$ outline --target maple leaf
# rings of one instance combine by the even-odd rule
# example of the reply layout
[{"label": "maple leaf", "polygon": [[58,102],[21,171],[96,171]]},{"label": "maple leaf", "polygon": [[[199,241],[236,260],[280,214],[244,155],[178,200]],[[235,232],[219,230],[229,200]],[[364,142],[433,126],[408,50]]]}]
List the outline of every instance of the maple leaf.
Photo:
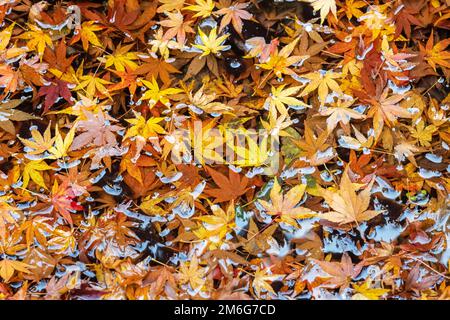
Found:
[{"label": "maple leaf", "polygon": [[4,87],[4,93],[6,94],[11,92],[15,92],[21,85],[23,82],[20,72],[15,70],[11,67],[7,65],[4,65],[0,66],[0,86]]},{"label": "maple leaf", "polygon": [[48,67],[47,63],[38,63],[39,59],[37,56],[35,56],[19,66],[19,70],[21,74],[21,77],[25,83],[36,86],[40,86],[44,85],[44,80],[42,76],[42,73],[46,72]]},{"label": "maple leaf", "polygon": [[288,67],[299,64],[310,57],[308,55],[300,56],[290,56],[298,42],[298,38],[283,47],[281,50],[276,49],[274,53],[270,55],[269,59],[265,62],[257,65],[263,69],[273,71],[278,78],[281,78],[282,74],[287,74],[292,76],[296,76],[295,72]]},{"label": "maple leaf", "polygon": [[34,218],[29,220],[28,220],[21,224],[20,230],[25,231],[26,242],[27,244],[27,248],[30,248],[32,244],[34,244],[35,240],[40,244],[46,247],[48,243],[45,235],[51,233],[51,226],[48,222],[52,219],[49,217],[38,216]]},{"label": "maple leaf", "polygon": [[120,171],[121,173],[125,171],[132,177],[138,181],[142,185],[144,184],[143,181],[141,172],[140,167],[147,167],[156,166],[157,164],[153,159],[147,156],[143,155],[141,157],[140,151],[138,146],[135,154],[132,159],[128,156],[123,157],[120,166]]},{"label": "maple leaf", "polygon": [[169,88],[161,90],[157,82],[154,77],[153,77],[151,82],[146,80],[140,80],[148,89],[144,93],[140,99],[143,100],[149,100],[149,108],[151,108],[159,102],[167,106],[171,105],[170,104],[168,96],[182,92],[182,90],[177,88]]},{"label": "maple leaf", "polygon": [[425,122],[421,119],[420,119],[415,128],[409,128],[412,137],[417,139],[421,146],[429,147],[430,146],[430,142],[432,139],[433,134],[439,129],[436,126],[432,125],[426,126]]},{"label": "maple leaf", "polygon": [[50,201],[53,206],[54,210],[62,217],[72,226],[73,222],[70,211],[81,210],[84,208],[77,204],[74,200],[75,196],[72,192],[70,187],[67,182],[65,182],[59,186],[57,181],[55,179],[51,192]]},{"label": "maple leaf", "polygon": [[70,150],[76,150],[89,145],[99,146],[112,145],[116,145],[116,138],[114,133],[122,129],[122,126],[111,124],[112,121],[118,121],[100,110],[96,114],[89,112],[83,112],[87,119],[85,120],[81,120],[76,124],[76,128],[85,131],[74,138]]},{"label": "maple leaf", "polygon": [[371,191],[374,181],[373,179],[365,188],[364,190],[358,193],[357,192],[364,185],[352,183],[350,179],[348,166],[342,175],[339,190],[333,191],[326,189],[322,190],[322,196],[333,211],[326,212],[318,216],[321,218],[341,225],[351,223],[357,223],[369,220],[382,213],[382,210],[368,210],[371,197]]},{"label": "maple leaf", "polygon": [[27,43],[27,47],[31,50],[36,50],[40,56],[41,62],[46,47],[48,46],[53,49],[53,43],[51,37],[43,31],[38,27],[32,24],[28,25],[31,31],[28,31],[20,35],[19,38],[28,40]]},{"label": "maple leaf", "polygon": [[164,38],[163,28],[159,28],[153,36],[153,40],[152,38],[148,43],[152,46],[150,51],[156,54],[158,51],[160,55],[165,60],[169,59],[170,51],[170,50],[175,49],[183,49],[184,45],[179,46],[181,45],[175,41],[170,39],[166,40]]},{"label": "maple leaf", "polygon": [[259,299],[262,292],[268,292],[272,294],[276,294],[275,293],[272,287],[268,282],[270,281],[274,281],[279,280],[284,277],[284,275],[278,274],[272,274],[270,270],[270,268],[263,269],[258,268],[258,269],[259,270],[255,271],[254,278],[252,284],[253,287],[256,295]]},{"label": "maple leaf", "polygon": [[18,209],[10,204],[12,199],[8,196],[1,196],[0,199],[0,237],[5,238],[7,234],[7,228],[6,223],[9,223],[14,224],[16,221],[12,214],[18,211]]},{"label": "maple leaf", "polygon": [[243,58],[258,57],[261,63],[267,62],[270,57],[276,50],[279,42],[278,39],[272,39],[268,45],[264,37],[253,37],[245,41],[246,48],[249,48],[247,55]]},{"label": "maple leaf", "polygon": [[202,52],[201,57],[206,56],[210,54],[218,54],[221,50],[225,50],[230,47],[223,44],[229,35],[227,34],[217,37],[217,32],[216,28],[212,28],[208,36],[200,29],[198,29],[199,37],[200,35],[201,44],[194,44],[193,47],[200,49]]},{"label": "maple leaf", "polygon": [[0,128],[11,134],[15,135],[15,129],[12,121],[23,121],[35,119],[40,119],[37,117],[22,111],[14,109],[24,101],[20,99],[15,100],[10,100],[6,102],[0,103]]},{"label": "maple leaf", "polygon": [[[152,78],[161,79],[163,83],[167,86],[171,84],[172,80],[169,74],[176,73],[182,73],[171,64],[161,59],[156,59],[152,57],[147,58],[141,58],[145,63],[141,65],[135,70],[133,74],[140,75],[146,74],[146,80],[152,80]],[[128,74],[128,78],[132,75]],[[133,82],[132,85],[136,85]],[[109,89],[111,90],[111,86]]]},{"label": "maple leaf", "polygon": [[276,224],[267,225],[260,230],[259,231],[257,226],[253,219],[250,219],[247,234],[247,239],[241,238],[243,237],[238,236],[242,245],[244,250],[249,253],[253,255],[259,252],[263,252],[267,250],[270,246],[268,241],[278,227],[278,225]]},{"label": "maple leaf", "polygon": [[450,51],[444,51],[450,44],[450,39],[445,39],[439,42],[434,45],[434,32],[432,32],[426,44],[425,48],[420,44],[419,44],[421,52],[425,52],[425,59],[432,68],[436,71],[436,64],[446,68],[450,68]]},{"label": "maple leaf", "polygon": [[414,157],[414,153],[419,151],[421,150],[412,143],[413,142],[407,142],[405,141],[398,144],[394,147],[394,155],[396,159],[400,162],[404,161],[405,157],[415,165],[417,165]]},{"label": "maple leaf", "polygon": [[186,33],[195,33],[195,32],[190,25],[194,21],[184,21],[184,16],[178,11],[174,12],[167,12],[165,13],[168,18],[167,20],[160,21],[159,24],[165,27],[169,28],[164,35],[163,40],[170,40],[176,36],[179,45],[184,45],[186,38]]},{"label": "maple leaf", "polygon": [[410,290],[418,292],[428,289],[434,285],[438,281],[441,276],[436,274],[426,276],[425,277],[421,271],[419,262],[417,262],[412,269],[408,274],[407,278],[405,280],[405,290]]},{"label": "maple leaf", "polygon": [[79,78],[79,83],[75,90],[83,90],[86,94],[87,97],[92,98],[95,96],[96,92],[99,92],[104,95],[110,97],[108,89],[103,85],[108,84],[112,83],[111,82],[95,76],[96,75],[87,74],[89,75],[81,75]]},{"label": "maple leaf", "polygon": [[210,188],[205,190],[204,193],[215,198],[215,203],[218,203],[237,199],[237,198],[245,193],[248,189],[249,180],[245,175],[241,178],[240,174],[233,171],[234,170],[229,169],[229,173],[227,177],[221,173],[209,167],[206,167],[207,172],[208,172],[215,183],[219,188],[215,189]]},{"label": "maple leaf", "polygon": [[133,125],[127,131],[123,139],[131,138],[133,137],[140,136],[146,139],[153,137],[157,137],[157,134],[163,134],[167,132],[158,124],[165,119],[164,118],[158,117],[153,117],[147,120],[141,115],[137,114],[135,119],[127,119],[126,121]]},{"label": "maple leaf", "polygon": [[146,197],[142,202],[139,207],[147,214],[150,215],[159,215],[163,216],[167,214],[167,210],[164,209],[157,204],[161,203],[164,199],[159,197],[157,198]]},{"label": "maple leaf", "polygon": [[51,106],[52,106],[61,98],[65,99],[67,102],[71,102],[72,98],[71,92],[68,86],[70,84],[59,79],[55,79],[47,86],[43,86],[39,89],[38,96],[45,96],[44,102],[44,106],[43,113],[48,112]]},{"label": "maple leaf", "polygon": [[342,7],[338,12],[338,13],[345,12],[346,15],[349,20],[353,17],[359,18],[363,15],[363,11],[359,10],[367,5],[364,1],[354,0],[346,0],[345,2],[345,6]]},{"label": "maple leaf", "polygon": [[[380,296],[384,295],[390,291],[389,289],[377,288],[372,288],[371,286],[372,280],[368,279],[361,285],[353,284],[353,287],[355,291],[366,299],[371,300],[379,300]],[[356,299],[357,295],[353,295],[352,299]]]},{"label": "maple leaf", "polygon": [[0,276],[5,282],[9,282],[9,281],[12,277],[16,271],[26,273],[30,273],[29,269],[33,267],[32,266],[22,262],[14,260],[8,259],[2,259],[0,262]]},{"label": "maple leaf", "polygon": [[200,217],[196,217],[195,219],[201,221],[202,225],[196,230],[194,230],[194,234],[200,239],[207,239],[211,243],[210,248],[215,249],[220,248],[223,241],[227,234],[232,231],[235,226],[235,210],[233,200],[228,207],[226,211],[225,211],[217,205],[211,205],[212,215],[204,215]]},{"label": "maple leaf", "polygon": [[98,59],[104,63],[105,63],[105,68],[112,66],[114,66],[115,70],[122,72],[125,71],[125,68],[128,67],[132,70],[136,69],[138,66],[134,60],[138,60],[139,58],[136,52],[128,52],[134,46],[133,42],[132,44],[123,46],[120,43],[119,46],[115,48],[114,53]]},{"label": "maple leaf", "polygon": [[184,4],[185,0],[158,0],[159,3],[163,3],[157,8],[157,12],[160,13],[169,12],[182,9]]},{"label": "maple leaf", "polygon": [[82,23],[80,27],[76,29],[78,32],[76,36],[72,38],[71,45],[77,42],[81,39],[84,51],[88,50],[90,44],[94,46],[102,48],[103,46],[94,32],[102,30],[105,28],[102,26],[96,25],[94,21],[87,21]]},{"label": "maple leaf", "polygon": [[341,77],[341,75],[330,70],[326,71],[319,71],[301,75],[301,78],[305,78],[309,81],[299,96],[305,96],[318,88],[318,94],[319,100],[322,105],[325,103],[330,89],[338,94],[342,94],[342,91],[339,85],[335,80]]},{"label": "maple leaf", "polygon": [[92,185],[92,183],[90,180],[90,172],[86,171],[84,165],[79,171],[77,167],[70,167],[67,172],[63,175],[58,175],[58,177],[62,183],[67,183],[70,187],[73,194],[78,197],[82,195],[87,193]]},{"label": "maple leaf", "polygon": [[318,137],[316,137],[313,129],[307,124],[305,125],[304,140],[299,141],[293,140],[294,144],[301,148],[300,155],[302,156],[306,156],[309,161],[310,165],[317,166],[325,163],[336,156],[336,155],[331,146],[326,142],[329,136],[327,131],[323,131]]},{"label": "maple leaf", "polygon": [[128,88],[129,91],[131,95],[134,95],[136,91],[137,87],[137,75],[132,72],[126,65],[125,67],[126,71],[122,72],[116,71],[111,71],[121,78],[121,81],[112,85],[108,87],[108,91],[111,92]]},{"label": "maple leaf", "polygon": [[59,159],[63,158],[67,156],[67,153],[73,141],[75,133],[76,125],[75,123],[63,139],[62,135],[58,129],[58,125],[56,125],[55,130],[55,145],[50,147],[47,151],[52,155],[48,158],[50,159]]},{"label": "maple leaf", "polygon": [[206,281],[205,277],[207,269],[199,266],[197,256],[194,254],[192,258],[189,262],[182,262],[180,266],[180,270],[178,272],[178,276],[180,283],[185,284],[183,283],[188,283],[192,289],[196,292],[200,291],[204,285]]},{"label": "maple leaf", "polygon": [[302,199],[306,188],[306,184],[300,184],[295,186],[291,189],[283,196],[280,185],[278,183],[277,179],[275,179],[270,194],[271,204],[263,200],[257,200],[262,205],[269,215],[280,217],[281,221],[291,225],[297,226],[295,219],[303,219],[312,217],[316,215],[316,213],[309,209],[297,206],[297,205]]},{"label": "maple leaf", "polygon": [[373,124],[375,132],[377,138],[381,133],[381,131],[385,123],[389,126],[391,126],[397,122],[397,117],[410,118],[413,116],[409,111],[397,103],[404,99],[404,95],[398,94],[393,95],[388,97],[389,93],[389,89],[387,88],[376,98],[372,98],[369,100],[372,105],[368,112],[368,117],[373,117]]},{"label": "maple leaf", "polygon": [[184,10],[188,10],[196,12],[193,17],[196,18],[196,17],[207,18],[212,15],[211,14],[215,7],[215,2],[212,0],[195,0],[196,5],[191,5],[184,8],[182,9]]},{"label": "maple leaf", "polygon": [[415,65],[406,61],[406,59],[411,58],[416,56],[415,54],[401,53],[394,53],[394,51],[389,45],[388,38],[385,34],[383,37],[381,49],[382,49],[382,54],[385,62],[389,67],[393,67],[399,70],[407,70],[414,67]]},{"label": "maple leaf", "polygon": [[342,256],[341,262],[330,262],[326,261],[312,260],[321,267],[323,271],[330,275],[329,279],[325,281],[324,285],[333,288],[340,288],[341,291],[349,286],[350,282],[359,275],[363,266],[362,262],[354,266],[350,257],[346,251]]},{"label": "maple leaf", "polygon": [[46,286],[46,299],[51,300],[57,300],[61,299],[61,295],[65,294],[67,292],[75,287],[72,283],[76,282],[76,278],[79,276],[79,272],[74,272],[73,274],[67,273],[59,279],[54,275],[48,282]]},{"label": "maple leaf", "polygon": [[397,7],[395,11],[395,15],[394,19],[396,27],[395,32],[395,36],[396,38],[400,35],[403,30],[408,38],[411,36],[411,25],[423,26],[422,22],[417,18],[420,14],[420,12],[424,5],[426,1],[406,1]]},{"label": "maple leaf", "polygon": [[28,155],[37,155],[41,154],[45,152],[51,148],[54,142],[55,138],[51,138],[50,123],[42,136],[36,127],[30,129],[31,136],[30,140],[25,139],[18,137],[27,148],[26,150]]},{"label": "maple leaf", "polygon": [[[252,130],[248,130],[241,126],[234,131],[227,131],[227,128],[222,127],[220,127],[224,133],[226,146],[233,150],[234,154],[232,157],[226,157],[225,162],[232,165],[242,167],[263,167],[269,165],[270,161],[276,161],[276,159],[271,158],[270,155],[272,146],[268,135],[258,138],[256,132]],[[221,140],[218,138],[216,143],[212,143],[208,146],[212,149],[217,148],[217,145],[221,145]],[[221,157],[219,154],[215,157],[217,162]]]},{"label": "maple leaf", "polygon": [[39,161],[30,161],[25,164],[23,171],[23,183],[22,187],[26,189],[30,180],[30,179],[34,182],[39,186],[45,188],[43,189],[47,189],[40,171],[44,171],[49,170],[54,168],[48,165],[42,160],[37,160]]},{"label": "maple leaf", "polygon": [[290,135],[287,131],[283,130],[289,128],[293,123],[293,121],[286,116],[282,115],[281,116],[277,118],[274,114],[275,113],[269,113],[269,122],[267,122],[261,119],[261,123],[266,131],[271,135],[276,137],[280,136],[281,137],[289,137]]},{"label": "maple leaf", "polygon": [[217,98],[217,95],[214,91],[210,94],[204,92],[204,86],[200,87],[194,95],[191,90],[187,95],[187,97],[190,103],[186,104],[182,103],[177,105],[177,108],[182,108],[186,106],[192,111],[197,114],[202,114],[204,111],[210,114],[225,113],[232,110],[232,108],[222,103],[213,101]]},{"label": "maple leaf", "polygon": [[344,148],[347,148],[356,150],[360,150],[371,148],[374,142],[374,135],[370,134],[369,133],[367,138],[354,126],[353,126],[354,136],[340,136],[338,140],[339,145]]},{"label": "maple leaf", "polygon": [[326,119],[327,125],[327,131],[332,132],[339,122],[343,126],[347,126],[351,119],[364,119],[365,117],[364,115],[350,108],[354,101],[352,100],[345,101],[339,99],[335,106],[323,108],[323,109],[319,111],[320,115],[324,116],[328,116],[327,121]]},{"label": "maple leaf", "polygon": [[248,3],[235,3],[232,5],[227,5],[219,10],[214,12],[217,15],[223,16],[220,24],[219,31],[220,32],[231,22],[235,30],[240,34],[242,33],[242,20],[249,20],[254,16],[244,9],[248,7]]},{"label": "maple leaf", "polygon": [[133,125],[127,131],[123,139],[124,140],[131,138],[136,138],[134,139],[136,146],[135,156],[131,160],[131,162],[136,162],[139,157],[141,151],[145,145],[146,141],[149,140],[157,150],[161,149],[159,142],[158,134],[163,134],[167,132],[158,123],[164,120],[164,118],[156,117],[146,120],[142,115],[136,114],[136,119],[127,119],[126,121]]},{"label": "maple leaf", "polygon": [[49,71],[53,74],[59,79],[68,82],[72,82],[72,78],[71,74],[74,73],[72,65],[73,61],[77,58],[77,54],[66,57],[67,53],[67,48],[66,44],[65,39],[62,39],[56,46],[55,50],[51,50],[47,47],[44,53],[44,60],[50,65]]},{"label": "maple leaf", "polygon": [[301,87],[297,86],[289,87],[285,89],[285,85],[282,85],[276,88],[274,87],[271,88],[271,93],[267,99],[265,103],[267,103],[271,109],[271,113],[275,115],[275,107],[281,115],[288,116],[287,110],[285,105],[292,106],[300,106],[306,108],[310,106],[301,101],[291,96],[298,92]]},{"label": "maple leaf", "polygon": [[7,47],[10,41],[14,27],[15,27],[15,22],[14,22],[6,28],[3,29],[0,33],[0,52],[4,51]]},{"label": "maple leaf", "polygon": [[302,0],[302,1],[310,3],[314,10],[315,11],[320,11],[321,22],[322,24],[329,13],[331,11],[334,16],[337,17],[337,12],[336,1],[334,0]]}]

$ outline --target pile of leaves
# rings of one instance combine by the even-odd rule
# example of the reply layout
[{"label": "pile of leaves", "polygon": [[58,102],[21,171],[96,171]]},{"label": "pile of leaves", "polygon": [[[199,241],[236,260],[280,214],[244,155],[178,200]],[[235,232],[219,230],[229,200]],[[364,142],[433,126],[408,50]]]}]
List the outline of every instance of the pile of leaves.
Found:
[{"label": "pile of leaves", "polygon": [[[0,299],[446,299],[450,297],[449,149],[450,7],[449,0],[311,0],[293,1],[247,0],[171,0],[47,1],[0,0]],[[240,156],[234,159],[219,153],[211,132],[228,132],[232,129],[242,132],[248,143],[239,147],[226,139],[224,148]],[[256,129],[278,142],[278,152],[268,151],[245,134]],[[190,132],[198,144],[192,157],[177,158],[177,152],[189,149],[177,133]],[[267,163],[277,157],[277,166]]]}]

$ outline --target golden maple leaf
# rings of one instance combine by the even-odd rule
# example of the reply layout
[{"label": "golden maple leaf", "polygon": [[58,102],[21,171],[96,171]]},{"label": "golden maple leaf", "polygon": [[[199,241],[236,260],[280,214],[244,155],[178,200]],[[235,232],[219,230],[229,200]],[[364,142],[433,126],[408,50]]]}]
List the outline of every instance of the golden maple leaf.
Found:
[{"label": "golden maple leaf", "polygon": [[371,198],[371,191],[374,180],[373,180],[361,191],[357,193],[364,185],[351,182],[348,167],[347,167],[342,175],[338,191],[327,189],[322,190],[322,196],[331,209],[330,211],[318,215],[318,217],[325,220],[343,225],[343,224],[356,223],[367,221],[382,213],[382,210],[368,210]]}]

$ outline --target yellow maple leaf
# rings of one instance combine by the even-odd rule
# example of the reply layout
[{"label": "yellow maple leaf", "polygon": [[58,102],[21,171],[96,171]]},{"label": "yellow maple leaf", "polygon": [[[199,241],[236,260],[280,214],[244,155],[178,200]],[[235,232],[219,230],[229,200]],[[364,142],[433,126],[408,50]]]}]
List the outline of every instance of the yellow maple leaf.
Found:
[{"label": "yellow maple leaf", "polygon": [[196,12],[193,17],[197,17],[206,18],[210,16],[215,7],[215,4],[213,0],[195,0],[196,5],[191,5],[184,8],[182,9],[184,10],[188,10]]},{"label": "yellow maple leaf", "polygon": [[345,2],[345,6],[342,7],[339,11],[339,13],[344,12],[349,20],[353,17],[359,18],[360,17],[364,14],[360,9],[366,6],[367,5],[364,1],[354,0],[346,0]]},{"label": "yellow maple leaf", "polygon": [[217,37],[217,31],[214,27],[210,32],[208,36],[200,29],[198,31],[200,38],[202,44],[195,44],[192,46],[199,49],[203,52],[200,57],[206,56],[210,54],[217,54],[221,51],[229,47],[222,45],[225,41],[229,35],[229,33],[219,37]]},{"label": "yellow maple leaf", "polygon": [[282,85],[276,88],[274,87],[271,88],[271,93],[266,100],[266,102],[271,110],[271,113],[275,114],[275,107],[281,115],[287,116],[287,109],[285,105],[292,106],[301,106],[305,108],[310,106],[295,98],[291,96],[295,94],[299,91],[301,87],[297,86],[289,87],[285,89],[285,85]]},{"label": "yellow maple leaf", "polygon": [[20,137],[19,138],[26,147],[25,151],[26,151],[28,155],[38,155],[43,153],[49,149],[53,145],[55,138],[51,138],[50,123],[42,136],[35,126],[31,128],[30,127],[31,139],[24,139]]},{"label": "yellow maple leaf", "polygon": [[157,0],[163,5],[161,5],[157,8],[157,12],[160,13],[169,12],[182,9],[183,6],[185,1],[183,0]]},{"label": "yellow maple leaf", "polygon": [[199,266],[198,259],[195,253],[190,261],[182,262],[180,268],[178,275],[179,277],[179,281],[183,284],[189,284],[193,290],[198,291],[203,287],[206,281],[205,277],[206,275],[206,268]]},{"label": "yellow maple leaf", "polygon": [[105,57],[97,58],[101,61],[105,63],[105,67],[107,68],[114,65],[115,70],[123,72],[127,66],[132,70],[135,70],[139,65],[133,60],[138,60],[139,58],[136,52],[128,52],[134,46],[134,42],[132,44],[124,46],[119,45],[116,49],[113,54],[108,55]]},{"label": "yellow maple leaf", "polygon": [[37,160],[39,161],[30,161],[25,164],[23,172],[23,183],[22,187],[26,189],[30,180],[30,179],[38,185],[43,188],[47,189],[46,184],[45,186],[44,180],[40,171],[44,171],[48,170],[53,169],[52,167],[48,165],[42,160]]},{"label": "yellow maple leaf", "polygon": [[69,149],[73,141],[75,133],[76,126],[76,122],[63,139],[62,135],[58,129],[58,125],[56,125],[55,132],[55,145],[50,147],[48,150],[51,155],[48,159],[59,159],[64,157],[67,156],[67,152]]},{"label": "yellow maple leaf", "polygon": [[415,128],[409,128],[412,137],[416,138],[420,145],[427,147],[429,147],[432,139],[433,134],[437,131],[437,127],[433,125],[426,126],[425,122],[421,119],[420,119]]},{"label": "yellow maple leaf", "polygon": [[88,22],[84,22],[81,26],[81,30],[79,30],[83,48],[86,52],[88,50],[89,44],[89,43],[95,46],[99,47],[103,47],[102,43],[99,40],[96,34],[95,35],[95,31],[98,31],[103,30],[103,26],[95,25],[95,21],[86,21]]},{"label": "yellow maple leaf", "polygon": [[51,37],[38,27],[30,24],[29,26],[30,30],[20,35],[19,38],[28,40],[27,43],[27,47],[31,50],[36,50],[39,54],[41,61],[46,45],[53,49],[53,43]]},{"label": "yellow maple leaf", "polygon": [[334,16],[337,17],[337,12],[336,1],[334,0],[302,0],[302,1],[310,3],[314,10],[315,11],[320,11],[321,22],[322,24],[329,13],[331,11]]},{"label": "yellow maple leaf", "polygon": [[357,193],[357,191],[365,185],[361,184],[352,183],[350,179],[348,165],[347,167],[342,175],[338,191],[333,191],[328,189],[324,189],[321,196],[325,199],[326,203],[331,207],[332,211],[326,212],[319,215],[320,218],[336,223],[340,224],[357,223],[369,220],[383,212],[382,210],[368,210],[371,197],[371,191],[374,179],[367,185],[363,191]]},{"label": "yellow maple leaf", "polygon": [[292,76],[296,76],[295,72],[289,68],[291,66],[296,65],[309,58],[309,55],[297,56],[290,56],[298,42],[299,37],[284,47],[280,50],[276,49],[274,53],[270,55],[270,58],[265,62],[261,64],[257,64],[257,66],[263,69],[273,71],[278,78],[281,78],[283,74],[287,74]]},{"label": "yellow maple leaf", "polygon": [[79,83],[75,89],[76,90],[83,90],[88,98],[94,98],[97,91],[104,95],[110,98],[109,92],[108,89],[103,85],[107,84],[111,84],[112,83],[108,81],[91,74],[87,74],[89,75],[83,75],[79,76]]},{"label": "yellow maple leaf", "polygon": [[29,269],[33,267],[25,263],[19,261],[7,259],[4,259],[0,261],[0,277],[4,279],[5,282],[8,282],[14,274],[16,270],[17,271],[25,273],[30,273]]},{"label": "yellow maple leaf", "polygon": [[204,215],[200,217],[194,218],[202,222],[201,226],[196,230],[194,230],[194,234],[200,239],[205,239],[209,240],[211,244],[210,249],[216,249],[220,247],[224,239],[228,233],[232,231],[235,226],[235,211],[234,204],[232,201],[225,212],[219,205],[212,205],[211,207],[212,215]]},{"label": "yellow maple leaf", "polygon": [[146,139],[157,136],[157,134],[163,134],[167,132],[158,124],[165,119],[161,117],[152,117],[147,120],[141,115],[137,114],[135,119],[126,119],[126,121],[132,125],[127,131],[123,139],[126,139],[138,136],[140,136]]},{"label": "yellow maple leaf", "polygon": [[[357,293],[361,295],[365,298],[369,300],[379,300],[381,296],[382,296],[389,292],[390,291],[389,289],[377,288],[371,288],[371,283],[373,282],[369,279],[368,279],[361,285],[353,284],[353,287]],[[359,299],[361,298],[357,295],[353,295],[352,299]]]},{"label": "yellow maple leaf", "polygon": [[436,64],[446,68],[450,68],[450,51],[444,51],[450,44],[450,39],[445,39],[433,45],[434,37],[434,32],[432,31],[425,48],[420,44],[420,50],[425,53],[425,59],[436,72]]},{"label": "yellow maple leaf", "polygon": [[284,277],[284,275],[278,274],[271,274],[270,268],[264,269],[258,268],[254,275],[254,278],[252,284],[256,295],[259,299],[262,292],[268,292],[274,295],[274,291],[272,287],[269,283],[270,280],[270,282],[274,281],[279,280]]},{"label": "yellow maple leaf", "polygon": [[339,94],[342,94],[342,91],[339,85],[335,79],[341,78],[341,75],[330,70],[326,71],[322,71],[313,72],[306,74],[300,76],[310,81],[303,90],[299,96],[304,96],[308,94],[317,89],[318,89],[319,102],[323,105],[325,102],[329,92],[329,89]]},{"label": "yellow maple leaf", "polygon": [[140,100],[149,100],[149,108],[151,108],[159,102],[165,105],[170,105],[168,96],[182,92],[182,90],[177,88],[169,88],[161,90],[157,82],[154,77],[153,77],[151,82],[146,80],[140,80],[149,90],[146,90]]}]

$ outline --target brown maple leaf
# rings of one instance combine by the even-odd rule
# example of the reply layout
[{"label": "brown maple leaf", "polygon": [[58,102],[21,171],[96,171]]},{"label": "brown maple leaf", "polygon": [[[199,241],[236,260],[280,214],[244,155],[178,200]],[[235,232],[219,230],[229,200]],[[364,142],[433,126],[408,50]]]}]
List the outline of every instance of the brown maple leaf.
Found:
[{"label": "brown maple leaf", "polygon": [[246,176],[241,177],[239,173],[234,172],[233,170],[229,169],[229,173],[228,177],[217,171],[209,167],[206,167],[207,172],[209,173],[215,183],[219,188],[214,189],[210,188],[205,190],[204,193],[215,198],[215,203],[217,203],[234,200],[245,193],[249,189],[248,185],[250,181]]},{"label": "brown maple leaf", "polygon": [[326,280],[323,284],[324,286],[334,288],[340,288],[341,291],[348,287],[352,280],[359,275],[363,267],[363,263],[360,263],[354,266],[350,257],[347,253],[344,253],[341,259],[341,262],[332,262],[317,260],[313,261],[320,266],[324,272],[330,275],[330,278]]},{"label": "brown maple leaf", "polygon": [[172,65],[161,59],[156,59],[152,57],[142,58],[140,59],[145,62],[135,70],[134,69],[134,73],[138,75],[145,75],[146,79],[149,80],[160,78],[166,86],[170,85],[171,81],[170,74],[175,73],[182,73]]}]

